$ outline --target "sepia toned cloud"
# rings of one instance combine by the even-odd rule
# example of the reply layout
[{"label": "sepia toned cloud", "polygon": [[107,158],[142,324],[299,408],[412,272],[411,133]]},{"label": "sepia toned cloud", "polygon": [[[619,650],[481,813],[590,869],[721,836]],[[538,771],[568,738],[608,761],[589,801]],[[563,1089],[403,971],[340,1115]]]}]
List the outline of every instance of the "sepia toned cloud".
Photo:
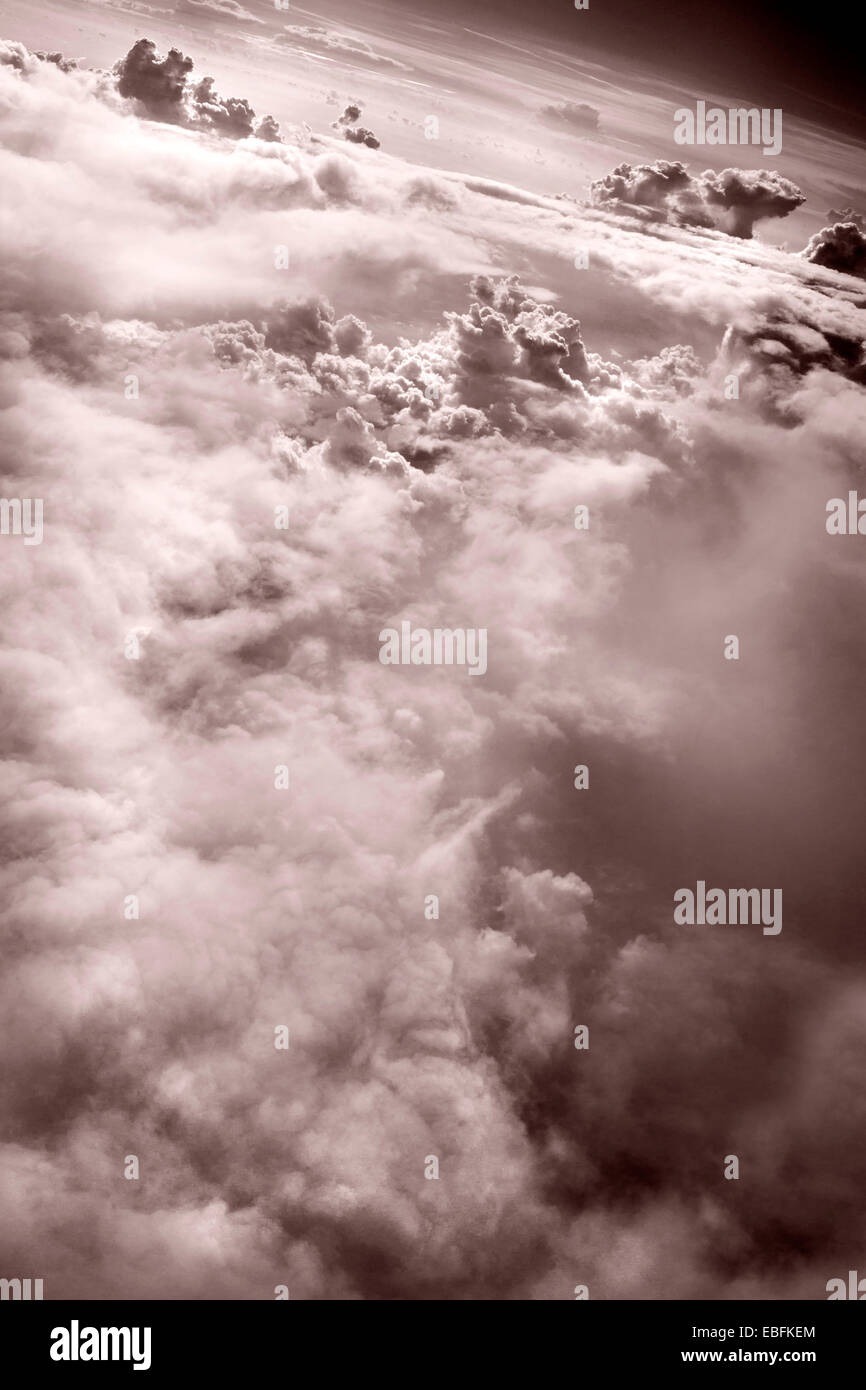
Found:
[{"label": "sepia toned cloud", "polygon": [[601,206],[611,203],[633,204],[659,209],[675,223],[720,228],[737,237],[751,237],[756,222],[771,217],[782,217],[796,209],[804,200],[804,196],[794,184],[774,171],[727,169],[693,176],[680,161],[657,160],[653,165],[620,165],[610,174],[592,184],[590,192],[592,201]]},{"label": "sepia toned cloud", "polygon": [[[2,1004],[0,1239],[4,1268],[39,1267],[51,1297],[261,1299],[286,1283],[293,1299],[569,1299],[580,1282],[597,1298],[813,1298],[862,1241],[863,983],[857,962],[864,756],[859,724],[863,571],[825,526],[826,500],[855,488],[866,405],[858,357],[866,324],[861,289],[826,264],[752,240],[754,222],[797,205],[799,190],[770,172],[694,176],[678,165],[621,166],[582,204],[356,149],[324,133],[302,145],[257,135],[247,99],[222,100],[179,52],[139,40],[111,75],[40,60],[15,43],[0,50],[0,172],[15,218],[1,222],[0,417],[5,495],[44,499],[44,542],[3,535]],[[676,926],[671,894],[696,880],[784,885],[785,929],[774,939],[751,927]],[[423,629],[485,629],[490,661],[478,680],[456,666],[383,665],[379,633],[406,620]],[[629,306],[620,347],[590,328],[595,292]],[[746,1182],[723,1181],[726,1154],[739,1153]],[[741,639],[740,662],[723,659],[727,633]],[[628,210],[639,203],[664,215],[641,223]]]},{"label": "sepia toned cloud", "polygon": [[600,112],[589,104],[570,101],[564,101],[559,103],[550,103],[538,109],[538,118],[555,129],[561,128],[576,133],[585,135],[597,133],[599,124]]}]

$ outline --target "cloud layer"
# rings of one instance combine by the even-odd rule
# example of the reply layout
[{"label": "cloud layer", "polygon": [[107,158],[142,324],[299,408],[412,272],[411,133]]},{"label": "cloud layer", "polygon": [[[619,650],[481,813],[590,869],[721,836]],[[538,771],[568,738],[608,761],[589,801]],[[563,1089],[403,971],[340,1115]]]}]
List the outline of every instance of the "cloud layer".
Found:
[{"label": "cloud layer", "polygon": [[[851,540],[826,535],[825,500],[856,486],[866,398],[854,364],[863,339],[862,288],[820,265],[743,239],[756,218],[796,197],[776,180],[730,172],[701,187],[698,227],[640,224],[611,200],[686,214],[696,180],[674,169],[618,170],[591,207],[408,165],[318,136],[298,146],[250,136],[245,115],[192,79],[182,55],[143,48],[113,76],[60,67],[7,45],[0,80],[3,184],[16,215],[0,221],[3,495],[45,499],[45,542],[35,548],[3,535],[3,992],[1,1263],[45,1278],[46,1297],[269,1298],[284,1283],[294,1299],[569,1299],[580,1282],[597,1298],[816,1298],[862,1251],[864,980],[858,961],[864,760],[859,734],[864,572]],[[784,887],[784,932],[674,925],[672,892],[697,880]],[[403,622],[488,630],[489,671],[382,666],[378,633]],[[585,324],[595,296],[650,324],[654,349],[595,346]],[[365,299],[399,306],[379,332],[359,309]],[[543,283],[551,265],[569,276],[559,296]],[[679,334],[710,323],[709,351]],[[740,635],[741,662],[724,662],[723,639]],[[728,1153],[741,1156],[740,1182],[722,1178]],[[575,790],[574,765],[589,766],[589,790]],[[733,238],[707,223],[730,216]]]}]

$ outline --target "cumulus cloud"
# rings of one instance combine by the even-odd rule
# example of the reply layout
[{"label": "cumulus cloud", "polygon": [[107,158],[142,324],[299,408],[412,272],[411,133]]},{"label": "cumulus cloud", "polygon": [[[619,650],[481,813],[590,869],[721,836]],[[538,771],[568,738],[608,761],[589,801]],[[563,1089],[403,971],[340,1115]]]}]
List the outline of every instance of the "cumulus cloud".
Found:
[{"label": "cumulus cloud", "polygon": [[693,175],[681,161],[658,160],[654,163],[634,166],[627,163],[620,164],[609,174],[591,184],[590,199],[597,206],[621,203],[656,209],[674,223],[719,228],[739,237],[750,238],[756,222],[772,217],[782,217],[793,211],[805,201],[804,195],[793,183],[772,170],[740,170],[731,168]]},{"label": "cumulus cloud", "polygon": [[260,119],[253,132],[256,138],[269,142],[280,143],[282,139],[279,123],[274,118],[269,115],[265,115]]},{"label": "cumulus cloud", "polygon": [[138,39],[116,68],[118,92],[121,96],[136,99],[155,119],[181,122],[186,114],[184,102],[187,78],[193,67],[193,60],[173,47],[163,58],[158,56],[156,46],[151,40]]},{"label": "cumulus cloud", "polygon": [[830,223],[852,223],[858,227],[861,231],[866,232],[866,217],[849,207],[843,210],[830,209],[827,215]]},{"label": "cumulus cloud", "polygon": [[191,107],[197,121],[208,124],[219,133],[235,139],[246,138],[253,133],[255,113],[246,100],[233,98],[223,99],[214,92],[214,80],[206,76],[192,87],[190,97]]},{"label": "cumulus cloud", "polygon": [[373,132],[363,127],[347,127],[344,132],[344,138],[352,143],[361,144],[374,149],[380,147],[380,142]]},{"label": "cumulus cloud", "polygon": [[220,97],[214,89],[214,79],[207,76],[194,83],[189,80],[194,61],[173,47],[163,58],[159,55],[153,41],[143,38],[136,41],[125,57],[115,67],[119,96],[132,99],[155,120],[208,129],[232,139],[243,139],[255,134],[268,141],[279,141],[279,127],[272,117],[266,116],[255,126],[255,112],[245,99]]},{"label": "cumulus cloud", "polygon": [[358,121],[362,113],[362,108],[356,103],[351,103],[346,105],[340,116],[332,123],[332,128],[339,129],[352,125]]},{"label": "cumulus cloud", "polygon": [[586,103],[578,103],[571,101],[564,101],[559,103],[550,103],[538,109],[538,118],[555,129],[564,129],[581,134],[592,134],[598,131],[600,111]]},{"label": "cumulus cloud", "polygon": [[362,113],[362,109],[357,103],[351,103],[346,106],[341,114],[331,125],[333,129],[342,131],[345,139],[358,144],[363,144],[371,148],[379,148],[380,142],[373,132],[356,124]]},{"label": "cumulus cloud", "polygon": [[755,222],[769,218],[786,216],[805,202],[805,195],[789,180],[782,177],[775,171],[726,169],[716,173],[705,173],[701,178],[703,197],[710,211],[720,209],[729,216],[728,229],[736,236],[751,237]]},{"label": "cumulus cloud", "polygon": [[36,50],[35,57],[45,62],[51,63],[58,67],[62,72],[70,72],[77,67],[77,61],[70,59],[66,59],[61,52],[57,51],[51,52],[45,52]]},{"label": "cumulus cloud", "polygon": [[861,278],[866,278],[866,231],[853,220],[838,222],[813,235],[801,254],[812,263]]},{"label": "cumulus cloud", "polygon": [[[193,95],[182,55],[132,65],[142,121],[112,80],[10,49],[0,49],[0,176],[17,218],[1,223],[0,436],[4,495],[44,498],[44,545],[2,536],[2,893],[0,1253],[4,1269],[40,1269],[47,1297],[270,1298],[279,1282],[297,1299],[570,1299],[579,1281],[597,1298],[812,1298],[862,1250],[864,983],[856,961],[865,764],[861,728],[863,575],[823,526],[825,500],[853,484],[866,413],[863,385],[839,366],[864,333],[864,310],[821,265],[712,230],[637,225],[608,205],[587,209],[415,168],[340,146],[223,141],[176,110]],[[785,931],[674,926],[671,893],[694,880],[784,885]],[[423,626],[485,627],[491,660],[483,680],[450,668],[383,667],[378,633],[406,619]],[[603,288],[651,326],[655,350],[599,350],[585,270],[545,295],[546,267],[569,264],[576,236],[588,244]],[[377,329],[358,306],[372,278],[375,304],[422,280],[435,282],[433,322],[423,294]],[[529,265],[535,289],[489,265],[472,276],[467,252]],[[722,1157],[741,1154],[737,1200],[722,1192]],[[748,659],[723,670],[722,637],[734,629]],[[271,249],[287,237],[302,269],[276,270]],[[706,351],[681,335],[695,321],[719,331]],[[141,1182],[123,1181],[125,1155],[139,1156]],[[590,790],[574,790],[575,762],[590,766]],[[589,506],[589,530],[574,528],[575,505]]]},{"label": "cumulus cloud", "polygon": [[574,390],[591,376],[590,368],[577,320],[553,306],[540,304],[524,292],[516,276],[495,284],[487,277],[480,277],[472,283],[476,298],[467,314],[450,316],[456,375],[468,397],[474,397],[478,390],[507,393],[509,377],[523,376],[559,389]]}]

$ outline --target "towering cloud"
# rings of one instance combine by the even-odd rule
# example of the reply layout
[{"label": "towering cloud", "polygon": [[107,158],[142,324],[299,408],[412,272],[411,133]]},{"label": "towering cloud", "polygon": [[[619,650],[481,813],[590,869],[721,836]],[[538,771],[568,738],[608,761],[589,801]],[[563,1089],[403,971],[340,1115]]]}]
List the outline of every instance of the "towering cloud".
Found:
[{"label": "towering cloud", "polygon": [[147,115],[156,120],[211,130],[232,139],[242,139],[255,134],[268,141],[279,140],[279,127],[272,117],[266,116],[255,126],[255,112],[245,99],[220,97],[214,90],[214,78],[205,77],[194,83],[189,80],[194,61],[174,47],[162,58],[151,40],[143,38],[138,40],[115,68],[119,96],[132,99]]},{"label": "towering cloud", "polygon": [[173,48],[163,58],[158,55],[155,44],[150,40],[142,38],[138,40],[115,68],[118,91],[121,96],[134,99],[155,119],[183,123],[187,115],[185,103],[187,78],[193,67],[193,60],[185,56],[177,49]]},{"label": "towering cloud", "polygon": [[813,235],[802,253],[805,258],[815,264],[862,278],[866,278],[866,232],[853,220],[838,222]]},{"label": "towering cloud", "polygon": [[794,184],[774,171],[727,169],[694,175],[679,161],[659,160],[650,165],[620,164],[608,175],[591,183],[590,200],[598,206],[622,203],[658,209],[674,224],[717,227],[739,237],[750,238],[757,221],[772,217],[784,217],[806,201],[804,195]]}]

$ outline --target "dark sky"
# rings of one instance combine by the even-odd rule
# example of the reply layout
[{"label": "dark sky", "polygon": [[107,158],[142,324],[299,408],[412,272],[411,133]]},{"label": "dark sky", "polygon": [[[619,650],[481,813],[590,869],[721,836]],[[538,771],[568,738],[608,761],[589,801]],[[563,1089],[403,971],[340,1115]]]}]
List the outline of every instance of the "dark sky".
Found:
[{"label": "dark sky", "polygon": [[[719,0],[701,4],[683,0],[592,0],[588,11],[576,12],[571,0],[475,0],[463,9],[461,0],[453,0],[457,14],[471,12],[472,20],[497,25],[504,37],[506,25],[537,35],[543,29],[562,42],[571,42],[576,34],[584,34],[588,46],[623,56],[657,71],[659,76],[680,75],[692,84],[715,83],[760,106],[776,107],[865,137],[862,46],[855,37],[863,28],[862,7],[813,5],[805,9],[766,0],[756,4]],[[442,8],[430,6],[430,15],[442,21]],[[423,3],[412,8],[421,11],[429,7]]]}]

